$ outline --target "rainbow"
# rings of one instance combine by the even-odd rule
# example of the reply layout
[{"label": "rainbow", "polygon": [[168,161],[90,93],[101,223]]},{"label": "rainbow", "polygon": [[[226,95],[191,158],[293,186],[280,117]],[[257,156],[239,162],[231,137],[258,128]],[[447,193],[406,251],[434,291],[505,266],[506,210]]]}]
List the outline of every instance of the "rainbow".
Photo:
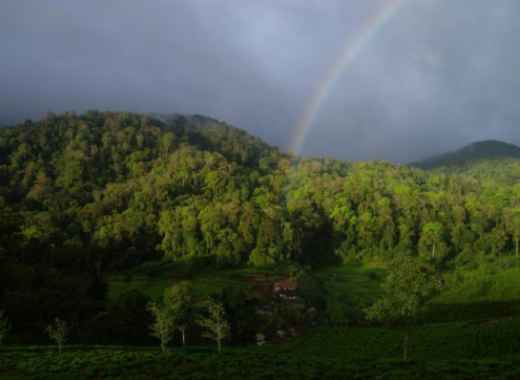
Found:
[{"label": "rainbow", "polygon": [[382,6],[372,17],[368,18],[364,25],[354,39],[349,39],[342,50],[340,55],[325,76],[319,83],[312,96],[307,103],[303,113],[300,118],[289,146],[290,151],[295,154],[300,154],[318,113],[322,105],[332,91],[335,83],[343,72],[353,64],[363,51],[364,49],[405,4],[406,0],[385,0]]}]

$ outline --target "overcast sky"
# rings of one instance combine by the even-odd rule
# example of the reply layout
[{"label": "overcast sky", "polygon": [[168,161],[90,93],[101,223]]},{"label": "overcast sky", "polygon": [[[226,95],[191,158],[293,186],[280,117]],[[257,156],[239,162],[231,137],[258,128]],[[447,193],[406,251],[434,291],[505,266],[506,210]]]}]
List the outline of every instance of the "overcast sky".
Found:
[{"label": "overcast sky", "polygon": [[[355,41],[363,27],[390,0],[0,0],[0,121],[11,123],[28,118],[39,118],[44,112],[81,111],[88,109],[103,109],[169,113],[199,113],[225,120],[282,148],[287,146],[313,92],[338,58],[347,40]],[[493,138],[520,144],[520,0],[407,0],[398,13],[377,32],[351,66],[344,70],[321,108],[302,153],[346,159],[382,159],[405,162],[457,147],[476,140]]]}]

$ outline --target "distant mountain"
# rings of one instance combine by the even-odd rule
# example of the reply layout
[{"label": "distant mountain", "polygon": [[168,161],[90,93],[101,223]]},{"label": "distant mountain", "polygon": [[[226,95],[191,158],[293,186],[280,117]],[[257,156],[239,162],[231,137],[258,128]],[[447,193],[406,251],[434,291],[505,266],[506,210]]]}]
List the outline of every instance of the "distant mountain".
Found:
[{"label": "distant mountain", "polygon": [[520,159],[520,147],[513,144],[495,140],[486,140],[470,144],[458,150],[435,156],[429,158],[424,160],[412,163],[411,165],[424,169],[434,169],[442,167],[446,167],[463,166],[485,160],[509,158]]}]

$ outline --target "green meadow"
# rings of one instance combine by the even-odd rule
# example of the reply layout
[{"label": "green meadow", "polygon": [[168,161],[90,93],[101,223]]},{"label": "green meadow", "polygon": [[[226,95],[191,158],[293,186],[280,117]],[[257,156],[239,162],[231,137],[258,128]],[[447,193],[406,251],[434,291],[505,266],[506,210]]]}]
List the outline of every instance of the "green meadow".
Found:
[{"label": "green meadow", "polygon": [[[410,340],[411,360],[405,363],[401,359],[402,329],[384,325],[368,326],[357,322],[363,309],[380,294],[380,284],[385,272],[384,265],[374,262],[347,264],[321,269],[317,275],[323,283],[328,297],[343,302],[343,317],[310,328],[306,333],[283,342],[273,343],[258,347],[252,344],[244,346],[226,346],[222,354],[217,354],[213,346],[196,346],[185,348],[173,345],[169,353],[163,354],[154,346],[68,346],[60,356],[52,346],[5,346],[0,353],[1,379],[215,379],[341,379],[345,378],[368,379],[451,379],[514,379],[520,377],[520,341],[518,334],[520,323],[516,307],[519,296],[520,267],[506,259],[465,267],[449,272],[445,277],[450,286],[436,298],[430,310],[411,330]],[[140,289],[152,297],[160,297],[164,289],[177,281],[191,280],[199,298],[218,290],[232,285],[249,289],[253,286],[251,279],[266,279],[271,281],[284,275],[284,270],[241,269],[203,272],[196,276],[189,276],[173,264],[164,264],[152,262],[111,277],[109,292],[111,298],[129,289]],[[503,305],[496,309],[489,305]]]}]

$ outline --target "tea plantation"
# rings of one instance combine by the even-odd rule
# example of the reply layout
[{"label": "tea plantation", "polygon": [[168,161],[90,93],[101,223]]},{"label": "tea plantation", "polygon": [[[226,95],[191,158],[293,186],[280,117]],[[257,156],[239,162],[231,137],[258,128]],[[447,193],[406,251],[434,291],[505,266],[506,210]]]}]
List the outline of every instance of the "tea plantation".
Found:
[{"label": "tea plantation", "polygon": [[[335,311],[338,317],[313,327],[296,337],[258,347],[252,344],[240,345],[227,345],[222,353],[218,354],[213,346],[190,346],[184,348],[171,344],[169,353],[161,353],[157,346],[112,346],[68,345],[60,356],[53,346],[21,346],[7,345],[0,349],[0,379],[20,380],[27,379],[250,379],[520,379],[520,319],[516,315],[520,289],[513,285],[520,276],[520,268],[502,261],[452,270],[446,277],[449,289],[438,296],[428,314],[422,316],[410,333],[410,361],[401,361],[402,329],[385,325],[375,326],[351,321],[368,304],[378,296],[380,280],[384,275],[384,267],[373,262],[360,265],[345,265],[321,270],[318,274],[325,285],[327,296],[343,302],[344,310]],[[172,280],[168,268],[152,263],[113,277],[109,293],[113,298],[126,287],[143,289],[152,297],[159,297],[162,291]],[[202,297],[215,287],[231,285],[247,287],[250,277],[269,276],[274,279],[284,274],[282,269],[275,273],[258,270],[234,270],[218,272],[218,276],[211,272],[192,278],[196,293]],[[177,271],[177,279],[186,277]]]}]

